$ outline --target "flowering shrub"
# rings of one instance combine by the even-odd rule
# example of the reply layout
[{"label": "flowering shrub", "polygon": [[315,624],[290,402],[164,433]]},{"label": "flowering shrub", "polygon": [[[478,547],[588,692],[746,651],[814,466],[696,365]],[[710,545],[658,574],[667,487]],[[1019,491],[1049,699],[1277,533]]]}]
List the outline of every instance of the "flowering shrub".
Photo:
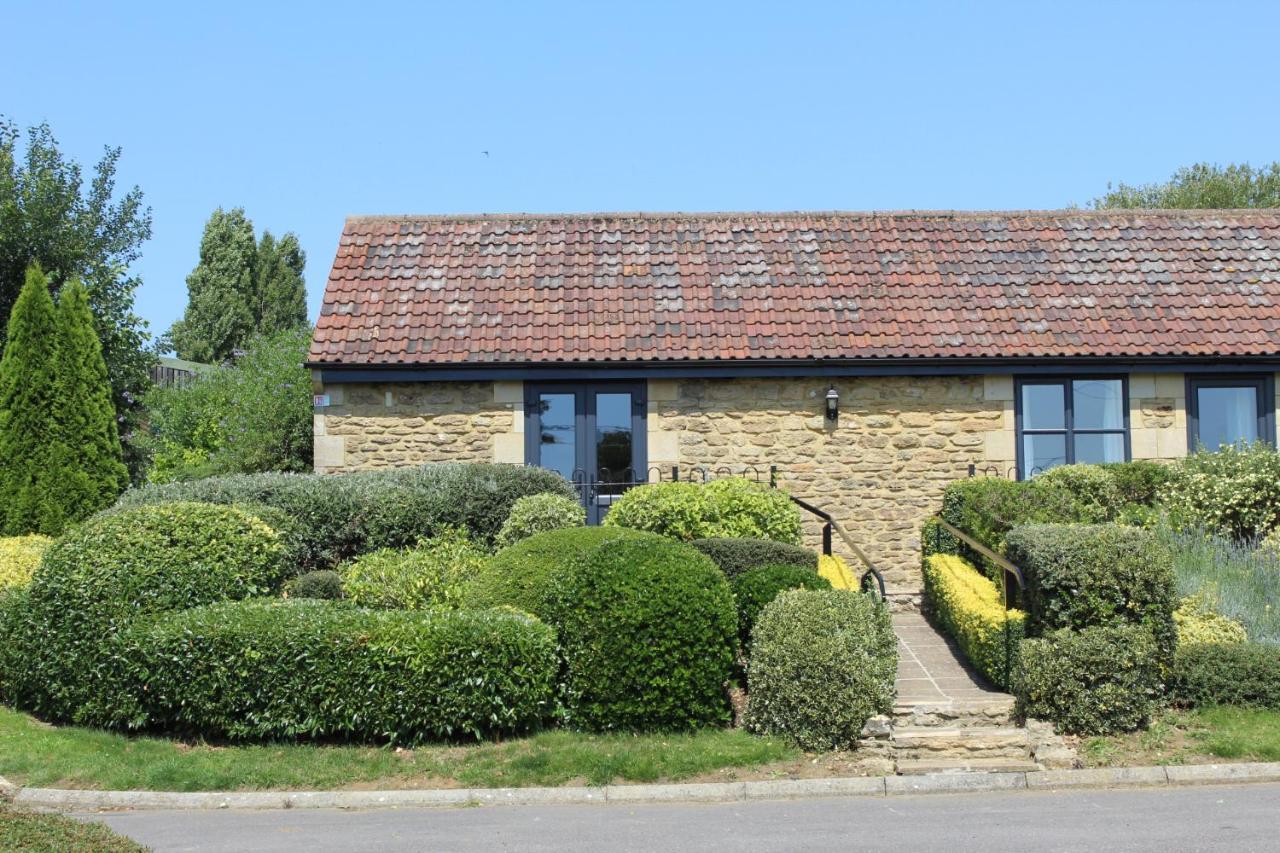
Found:
[{"label": "flowering shrub", "polygon": [[0,538],[0,589],[23,587],[29,584],[44,552],[53,540],[49,537],[38,535]]},{"label": "flowering shrub", "polygon": [[799,512],[785,492],[765,487],[741,478],[728,478],[703,484],[674,482],[645,485],[631,489],[612,505],[604,524],[657,533],[686,541],[709,538],[751,538],[798,544],[801,537],[801,521]]},{"label": "flowering shrub", "polygon": [[1177,527],[1206,529],[1240,540],[1263,537],[1280,525],[1280,453],[1264,442],[1251,445],[1224,446],[1216,452],[1197,452],[1175,462],[1171,467],[1169,481],[1161,491],[1162,501],[1172,521]]},{"label": "flowering shrub", "polygon": [[943,627],[958,643],[970,662],[995,685],[1007,689],[1011,684],[1015,666],[1018,644],[1024,635],[1026,614],[1018,610],[1006,610],[997,586],[965,560],[955,555],[935,554],[924,561],[925,589],[932,611]]}]

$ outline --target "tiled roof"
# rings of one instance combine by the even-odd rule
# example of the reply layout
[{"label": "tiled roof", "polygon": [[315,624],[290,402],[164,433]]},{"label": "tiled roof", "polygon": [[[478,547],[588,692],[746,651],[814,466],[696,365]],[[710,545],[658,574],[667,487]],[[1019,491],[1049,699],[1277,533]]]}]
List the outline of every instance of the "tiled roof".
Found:
[{"label": "tiled roof", "polygon": [[314,364],[387,365],[751,359],[875,359],[908,357],[1243,356],[1280,354],[1280,210],[1261,211],[1174,211],[946,213],[612,214],[351,218],[345,223],[309,357]]}]

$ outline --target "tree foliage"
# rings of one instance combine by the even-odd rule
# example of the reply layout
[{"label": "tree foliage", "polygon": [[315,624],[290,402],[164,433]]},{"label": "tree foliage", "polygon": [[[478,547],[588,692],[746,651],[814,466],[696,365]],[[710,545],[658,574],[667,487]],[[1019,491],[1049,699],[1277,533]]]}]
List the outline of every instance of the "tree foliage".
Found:
[{"label": "tree foliage", "polygon": [[305,256],[295,235],[288,233],[278,240],[269,232],[264,232],[261,241],[255,242],[253,225],[241,207],[226,211],[219,207],[205,225],[200,247],[199,262],[187,279],[189,302],[183,318],[170,330],[170,341],[181,358],[207,363],[222,363],[243,347],[255,336],[295,328],[306,321],[304,270]]},{"label": "tree foliage", "polygon": [[0,366],[0,505],[4,535],[59,534],[68,519],[60,498],[64,493],[64,479],[67,474],[67,449],[62,441],[58,420],[61,388],[57,375],[59,333],[57,312],[45,276],[37,264],[27,271],[25,284],[8,319],[8,339]]},{"label": "tree foliage", "polygon": [[272,471],[310,471],[312,462],[311,379],[303,364],[312,333],[309,327],[301,326],[249,340],[245,356],[181,385],[155,388],[146,399],[151,421],[145,442],[152,455],[151,482],[167,482],[220,474]]},{"label": "tree foliage", "polygon": [[1214,164],[1200,163],[1177,170],[1168,182],[1143,185],[1120,184],[1113,188],[1109,185],[1107,194],[1093,200],[1093,206],[1098,209],[1143,208],[1159,209],[1167,208],[1203,209],[1264,208],[1280,207],[1280,161],[1256,168],[1246,164],[1231,164],[1225,167]]},{"label": "tree foliage", "polygon": [[79,520],[112,504],[129,483],[110,395],[110,385],[100,342],[95,332],[86,289],[79,281],[73,281],[62,290],[59,301],[59,330],[58,395],[61,407],[59,418],[68,450],[73,460],[72,473],[66,484],[75,488],[67,493],[68,518]]},{"label": "tree foliage", "polygon": [[[39,263],[54,294],[74,278],[84,283],[111,385],[112,402],[122,431],[127,437],[140,416],[139,401],[149,382],[148,371],[155,358],[147,349],[146,323],[133,312],[134,294],[141,281],[127,272],[130,264],[140,256],[140,247],[151,235],[151,211],[143,205],[142,191],[136,186],[117,198],[115,180],[121,149],[107,147],[87,183],[79,163],[64,158],[48,124],[37,125],[27,131],[25,152],[19,152],[20,133],[15,124],[0,120],[0,325],[9,318],[31,263]],[[129,446],[125,447],[131,471],[137,472],[141,465]]]}]

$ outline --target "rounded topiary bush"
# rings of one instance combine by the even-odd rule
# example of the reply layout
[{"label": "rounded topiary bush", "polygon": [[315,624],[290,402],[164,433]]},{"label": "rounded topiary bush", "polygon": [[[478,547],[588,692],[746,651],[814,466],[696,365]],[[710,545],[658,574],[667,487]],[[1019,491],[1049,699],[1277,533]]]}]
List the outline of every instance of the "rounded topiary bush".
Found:
[{"label": "rounded topiary bush", "polygon": [[706,556],[684,544],[653,535],[607,541],[576,562],[552,583],[545,617],[558,631],[565,668],[563,691],[566,719],[571,726],[595,730],[650,730],[683,729],[727,722],[731,713],[725,688],[733,667],[736,620],[732,595],[722,573]]},{"label": "rounded topiary bush", "polygon": [[139,621],[121,638],[121,648],[133,694],[144,698],[138,724],[154,729],[240,739],[348,738],[410,745],[429,739],[475,738],[526,731],[549,717],[554,708],[557,661],[554,631],[527,615],[497,611],[373,611],[333,602],[258,600],[221,603]]},{"label": "rounded topiary bush", "polygon": [[784,591],[794,589],[831,589],[831,583],[808,567],[780,564],[753,568],[734,578],[732,586],[738,613],[739,638],[744,649],[750,645],[751,632],[761,610]]},{"label": "rounded topiary bush", "polygon": [[646,535],[627,529],[603,527],[579,527],[546,532],[533,535],[501,550],[485,564],[464,591],[464,601],[467,608],[483,608],[509,605],[542,617],[547,613],[547,600],[553,580],[563,570],[606,542],[631,538],[641,538]]},{"label": "rounded topiary bush", "polygon": [[670,482],[645,485],[629,489],[611,508],[603,524],[651,532],[686,541],[710,538],[732,537],[762,539],[793,544],[800,543],[802,529],[799,511],[785,492],[763,486],[742,478],[727,478],[706,483]]},{"label": "rounded topiary bush", "polygon": [[236,507],[192,503],[178,503],[113,511],[93,518],[72,529],[49,547],[20,608],[10,608],[2,641],[5,697],[8,701],[52,719],[91,723],[128,723],[137,710],[115,687],[118,669],[115,640],[121,630],[138,617],[275,592],[285,577],[284,549],[276,532],[261,520]]},{"label": "rounded topiary bush", "polygon": [[498,547],[506,547],[538,533],[567,528],[580,527],[586,524],[586,512],[579,501],[556,494],[542,494],[522,497],[515,501],[507,518],[496,536],[495,543]]},{"label": "rounded topiary bush", "polygon": [[784,736],[808,751],[853,747],[869,717],[891,711],[897,662],[897,648],[887,609],[864,593],[838,590],[794,590],[781,594],[760,613],[753,632],[752,653],[748,669],[748,726],[755,732]]},{"label": "rounded topiary bush", "polygon": [[317,570],[300,575],[287,583],[285,587],[285,597],[297,599],[337,600],[343,597],[341,576],[334,570]]},{"label": "rounded topiary bush", "polygon": [[768,565],[783,564],[809,567],[812,572],[818,572],[818,556],[816,552],[798,545],[759,539],[722,537],[716,538],[694,539],[690,544],[710,557],[721,569],[730,580],[751,569]]},{"label": "rounded topiary bush", "polygon": [[415,549],[384,549],[359,557],[341,570],[344,595],[359,606],[386,609],[422,609],[432,607],[456,608],[460,605],[466,584],[479,573],[486,559],[485,553],[469,541],[464,531],[452,528],[437,537],[421,541]]}]

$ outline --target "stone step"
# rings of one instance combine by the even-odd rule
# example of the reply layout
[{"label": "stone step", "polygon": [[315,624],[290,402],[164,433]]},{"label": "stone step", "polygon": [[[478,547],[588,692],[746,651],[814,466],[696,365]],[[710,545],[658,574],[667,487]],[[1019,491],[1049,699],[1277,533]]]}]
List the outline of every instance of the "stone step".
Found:
[{"label": "stone step", "polygon": [[899,761],[932,758],[972,759],[977,758],[1004,758],[1031,759],[1030,739],[1025,729],[989,727],[944,728],[930,727],[894,727],[891,737],[896,756]]},{"label": "stone step", "polygon": [[1014,700],[1010,697],[982,701],[901,704],[894,707],[893,720],[896,726],[917,728],[930,727],[953,728],[986,727],[1004,727],[1013,725]]},{"label": "stone step", "polygon": [[975,758],[953,759],[928,758],[926,759],[906,759],[897,761],[897,774],[907,776],[914,775],[979,772],[1000,773],[1033,772],[1041,769],[1039,765],[1030,759],[1005,758]]}]

